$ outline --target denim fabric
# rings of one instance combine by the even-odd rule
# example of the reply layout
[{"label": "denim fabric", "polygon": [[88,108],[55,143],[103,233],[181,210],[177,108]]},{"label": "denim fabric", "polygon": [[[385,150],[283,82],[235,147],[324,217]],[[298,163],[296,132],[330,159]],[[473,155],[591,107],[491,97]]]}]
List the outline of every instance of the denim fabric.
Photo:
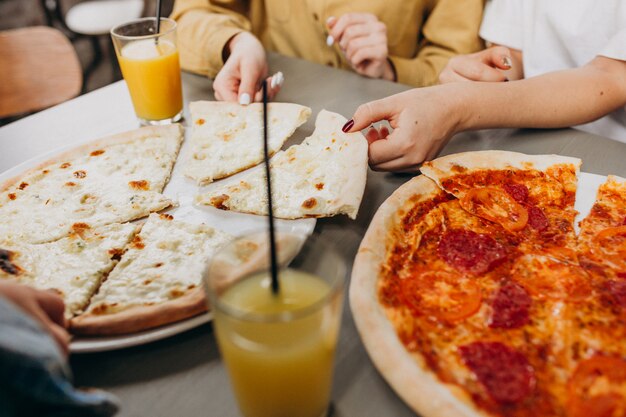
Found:
[{"label": "denim fabric", "polygon": [[98,390],[76,390],[71,383],[72,376],[68,364],[52,337],[40,327],[38,323],[25,314],[12,303],[0,296],[0,417],[28,416],[75,417],[106,417],[114,415],[119,409],[118,400],[111,394]]}]

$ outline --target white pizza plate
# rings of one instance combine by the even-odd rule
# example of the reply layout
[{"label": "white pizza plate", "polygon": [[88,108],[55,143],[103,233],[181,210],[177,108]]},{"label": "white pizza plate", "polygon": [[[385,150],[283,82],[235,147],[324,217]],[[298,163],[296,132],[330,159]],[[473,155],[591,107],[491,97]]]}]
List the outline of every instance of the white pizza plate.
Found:
[{"label": "white pizza plate", "polygon": [[[218,183],[200,188],[191,180],[185,177],[182,173],[186,159],[191,149],[189,145],[189,136],[191,129],[186,129],[184,141],[170,179],[164,190],[164,194],[178,202],[178,207],[168,210],[176,219],[195,224],[203,223],[236,236],[244,235],[251,231],[267,227],[267,217],[219,210],[211,207],[200,207],[193,204],[194,198],[199,192],[207,191]],[[75,337],[69,346],[72,353],[81,353],[105,351],[140,345],[175,335],[211,321],[212,317],[211,312],[150,330],[126,335],[106,337]],[[79,143],[67,147],[63,147],[28,160],[0,174],[0,184],[29,170],[38,166],[56,155],[83,144]],[[312,218],[295,220],[285,220],[277,219],[275,223],[279,230],[300,234],[312,234],[317,220]],[[248,171],[245,171],[229,178],[219,181],[220,184],[228,182],[235,182]],[[261,169],[260,165],[252,169]]]}]

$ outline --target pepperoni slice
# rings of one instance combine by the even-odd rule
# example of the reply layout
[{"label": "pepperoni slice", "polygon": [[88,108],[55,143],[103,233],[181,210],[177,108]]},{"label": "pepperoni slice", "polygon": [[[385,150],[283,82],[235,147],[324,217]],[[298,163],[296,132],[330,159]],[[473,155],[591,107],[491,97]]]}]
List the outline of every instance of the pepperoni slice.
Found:
[{"label": "pepperoni slice", "polygon": [[508,183],[503,186],[503,188],[517,203],[523,204],[527,202],[529,194],[529,190],[525,185],[521,184],[512,183]]},{"label": "pepperoni slice", "polygon": [[592,251],[617,270],[626,271],[626,226],[618,226],[604,229],[595,235],[592,240],[593,244]]},{"label": "pepperoni slice", "polygon": [[499,224],[507,230],[513,232],[518,231],[524,228],[528,221],[528,212],[526,208],[517,202],[507,193],[499,189],[486,187],[470,189],[460,200],[460,204],[463,209],[472,214]]},{"label": "pepperoni slice", "polygon": [[548,228],[549,224],[549,220],[544,213],[543,210],[535,206],[529,205],[527,206],[528,216],[528,223],[530,227],[540,232]]},{"label": "pepperoni slice", "polygon": [[626,308],[626,280],[611,280],[606,283],[606,287],[614,303],[618,305],[623,308]]},{"label": "pepperoni slice", "polygon": [[620,358],[597,355],[582,361],[578,365],[567,385],[569,397],[567,404],[568,414],[572,417],[607,417],[624,415],[626,411],[626,399],[623,394],[626,390],[626,361]]},{"label": "pepperoni slice", "polygon": [[588,298],[591,293],[592,289],[589,277],[583,269],[577,265],[558,261],[546,256],[538,255],[526,255],[517,259],[516,263],[511,270],[511,276],[534,296],[539,298],[566,299],[571,302],[579,302]]},{"label": "pepperoni slice", "polygon": [[509,281],[500,287],[492,301],[492,313],[489,323],[489,327],[509,329],[521,327],[529,321],[529,311],[532,301],[526,290],[515,282]]},{"label": "pepperoni slice", "polygon": [[444,271],[425,271],[420,274],[402,281],[402,297],[413,314],[424,314],[433,316],[438,320],[451,323],[459,321],[474,314],[481,306],[482,297],[478,284],[472,280],[457,274]]},{"label": "pepperoni slice", "polygon": [[468,230],[452,229],[445,232],[441,238],[438,247],[438,254],[445,262],[454,268],[462,272],[467,272],[477,276],[488,272],[506,260],[507,256],[507,252],[505,248],[488,235],[484,234],[479,234]]},{"label": "pepperoni slice", "polygon": [[470,344],[459,347],[460,354],[463,361],[476,376],[478,380],[485,388],[491,399],[500,404],[511,404],[519,402],[531,394],[535,386],[535,375],[534,370],[523,354],[500,342],[475,342]]}]

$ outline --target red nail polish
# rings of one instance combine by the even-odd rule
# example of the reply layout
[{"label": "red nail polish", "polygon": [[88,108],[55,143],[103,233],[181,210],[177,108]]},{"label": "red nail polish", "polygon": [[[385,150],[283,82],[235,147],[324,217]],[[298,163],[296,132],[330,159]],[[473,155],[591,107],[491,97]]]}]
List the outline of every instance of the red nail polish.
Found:
[{"label": "red nail polish", "polygon": [[351,119],[342,127],[342,131],[345,133],[347,133],[354,125],[354,121],[355,120]]}]

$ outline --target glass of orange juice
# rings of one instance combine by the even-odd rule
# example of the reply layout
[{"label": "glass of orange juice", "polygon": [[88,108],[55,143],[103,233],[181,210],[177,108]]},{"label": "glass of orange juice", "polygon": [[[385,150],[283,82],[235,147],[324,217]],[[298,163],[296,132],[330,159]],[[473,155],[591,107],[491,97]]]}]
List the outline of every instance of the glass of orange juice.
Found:
[{"label": "glass of orange juice", "polygon": [[183,106],[179,57],[176,41],[176,22],[168,18],[161,18],[159,32],[156,34],[156,17],[147,17],[113,27],[111,31],[113,42],[122,73],[128,87],[136,114],[142,124],[151,125],[167,124],[179,121],[182,117]]},{"label": "glass of orange juice", "polygon": [[330,404],[334,357],[339,330],[346,271],[346,264],[328,242],[318,237],[309,237],[280,233],[277,239],[280,287],[279,292],[275,294],[271,290],[267,233],[254,233],[236,240],[218,252],[210,262],[204,282],[210,306],[213,312],[215,332],[222,357],[226,365],[240,411],[246,417],[321,417],[326,415]]}]

